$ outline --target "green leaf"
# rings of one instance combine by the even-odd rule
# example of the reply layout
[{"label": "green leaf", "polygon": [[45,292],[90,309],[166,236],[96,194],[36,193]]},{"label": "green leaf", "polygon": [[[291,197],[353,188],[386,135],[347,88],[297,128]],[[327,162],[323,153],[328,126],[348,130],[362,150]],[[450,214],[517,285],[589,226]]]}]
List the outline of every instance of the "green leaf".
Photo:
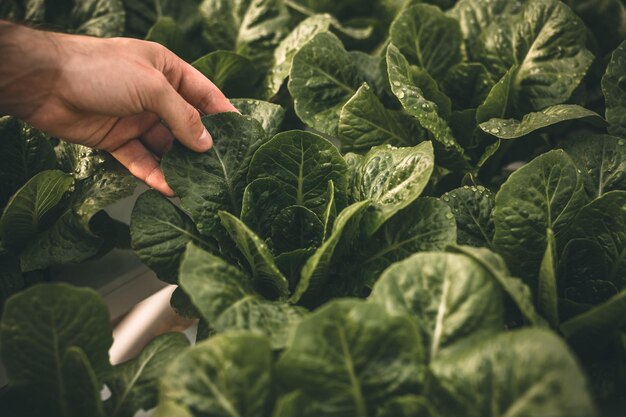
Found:
[{"label": "green leaf", "polygon": [[[585,48],[586,35],[582,21],[564,4],[557,0],[531,0],[522,4],[518,13],[507,13],[520,6],[511,5],[506,12],[506,18],[492,18],[481,30],[480,36],[475,39],[475,44],[470,42],[469,55],[487,66],[496,77],[500,77],[513,65],[519,66],[515,79],[515,89],[517,93],[517,107],[522,114],[565,102],[571,95],[586,73],[593,59],[593,55]],[[502,1],[495,1],[496,5],[486,7],[502,7]],[[462,9],[463,5],[459,4],[457,8]],[[563,77],[564,72],[569,76]],[[479,3],[475,1],[469,3]]]},{"label": "green leaf", "polygon": [[132,417],[138,409],[150,410],[157,405],[157,384],[167,366],[189,346],[189,340],[181,333],[167,333],[157,337],[146,346],[138,357],[122,364],[115,366],[110,376],[105,381],[111,392],[111,398],[107,401],[108,409],[108,417]]},{"label": "green leaf", "polygon": [[353,240],[359,232],[359,228],[364,211],[371,204],[367,200],[352,204],[340,212],[335,221],[330,235],[324,243],[316,251],[309,259],[303,267],[301,278],[290,299],[294,303],[299,301],[303,304],[313,304],[321,295],[326,296],[329,294],[324,294],[325,287],[330,278],[330,270],[334,262],[341,258],[339,254],[344,250],[346,245],[351,245]]},{"label": "green leaf", "polygon": [[20,257],[20,265],[23,272],[27,272],[44,269],[54,265],[59,265],[84,261],[98,254],[104,243],[102,238],[93,233],[72,210],[67,210],[58,218],[52,227],[41,233],[22,250]]},{"label": "green leaf", "polygon": [[304,123],[321,132],[336,136],[341,109],[355,93],[359,87],[365,80],[349,53],[345,49],[337,37],[329,33],[319,33],[310,40],[294,55],[288,87],[294,101],[294,107],[297,115]]},{"label": "green leaf", "polygon": [[246,184],[246,177],[251,158],[265,137],[263,129],[257,121],[234,113],[222,113],[202,118],[203,122],[212,136],[214,143],[212,149],[204,153],[197,153],[178,144],[164,157],[161,163],[167,182],[181,199],[181,205],[194,221],[199,231],[205,235],[212,236],[219,226],[218,211],[223,210],[238,215],[241,211],[241,202]]},{"label": "green leaf", "polygon": [[123,0],[125,4],[126,18],[126,32],[132,32],[133,37],[144,38],[160,43],[188,62],[192,61],[206,54],[208,46],[201,38],[201,17],[198,11],[200,0]]},{"label": "green leaf", "polygon": [[459,110],[455,110],[451,112],[449,121],[450,127],[460,146],[467,150],[470,156],[477,151],[477,149],[481,144],[479,132],[477,130],[476,114],[477,110],[476,108],[468,108],[470,109]]},{"label": "green leaf", "polygon": [[483,338],[504,330],[504,299],[501,287],[481,265],[468,256],[457,254],[429,252],[413,255],[402,261],[394,264],[383,273],[374,287],[369,300],[382,306],[391,314],[401,316],[411,316],[419,328],[424,350],[431,361],[435,360],[439,354],[449,347],[473,338]]},{"label": "green leaf", "polygon": [[9,410],[16,416],[27,416],[50,415],[50,410],[48,409],[46,404],[32,401],[32,393],[28,386],[18,386],[10,384],[3,388],[0,394],[0,407],[4,410]]},{"label": "green leaf", "polygon": [[590,306],[604,301],[618,292],[617,286],[608,280],[610,266],[605,260],[605,249],[592,239],[579,238],[568,241],[563,250],[559,260],[558,276],[562,277],[564,290],[562,292],[567,300]]},{"label": "green leaf", "polygon": [[514,139],[524,136],[541,129],[563,122],[573,120],[584,120],[599,126],[605,125],[604,120],[596,113],[577,105],[567,104],[549,106],[540,111],[526,114],[521,121],[514,119],[503,119],[493,118],[486,122],[480,124],[479,127],[485,132],[502,139]]},{"label": "green leaf", "polygon": [[471,246],[492,248],[492,243],[494,232],[493,216],[492,215],[495,204],[495,198],[493,193],[488,189],[482,186],[474,187],[464,186],[466,187],[456,189],[444,194],[440,199],[449,206],[456,220],[457,232],[457,240],[458,244]]},{"label": "green leaf", "polygon": [[601,56],[608,54],[622,42],[626,37],[626,5],[620,0],[568,0],[564,2],[569,5],[572,9],[586,24],[594,38],[594,45],[598,50],[596,55]]},{"label": "green leaf", "polygon": [[[64,284],[41,284],[32,287],[14,296],[6,303],[0,327],[2,359],[12,385],[29,387],[30,399],[45,404],[50,416],[76,416],[74,407],[92,405],[85,396],[92,389],[100,389],[95,384],[95,380],[103,377],[110,369],[108,351],[112,343],[110,319],[107,306],[94,290],[74,287]],[[86,403],[71,403],[80,399]],[[80,392],[79,398],[72,397]]]},{"label": "green leaf", "polygon": [[159,278],[169,283],[176,283],[181,259],[188,243],[192,242],[209,250],[216,250],[216,243],[209,238],[200,234],[189,217],[160,193],[150,190],[141,195],[136,202],[131,217],[131,224],[130,228],[132,248],[140,259],[144,263],[157,273]]},{"label": "green leaf", "polygon": [[378,417],[433,417],[437,416],[428,399],[425,397],[414,395],[405,395],[396,397],[386,402],[376,415]]},{"label": "green leaf", "polygon": [[419,335],[415,326],[407,317],[390,316],[382,307],[358,300],[334,300],[302,320],[296,328],[276,366],[277,377],[284,386],[299,390],[314,400],[324,402],[327,416],[338,414],[360,416],[372,415],[377,406],[395,395],[416,390],[419,386],[423,371],[423,355]]},{"label": "green leaf", "polygon": [[491,89],[482,104],[478,106],[476,116],[477,122],[481,123],[486,122],[494,118],[503,118],[511,115],[517,99],[517,92],[514,90],[515,86],[515,80],[520,67],[514,66],[507,71]]},{"label": "green leaf", "polygon": [[487,30],[491,25],[497,25],[501,20],[503,25],[511,21],[513,16],[519,13],[523,6],[523,2],[512,2],[509,0],[492,0],[488,1],[480,0],[459,0],[454,7],[447,13],[458,20],[463,34],[466,45],[466,51],[470,61],[477,61],[481,53],[482,43],[487,41],[483,32]]},{"label": "green leaf", "polygon": [[202,39],[207,45],[208,50],[222,49],[235,51],[251,60],[263,70],[270,68],[274,49],[288,32],[289,14],[283,2],[279,0],[273,0],[234,2],[227,0],[204,0],[201,4],[199,10],[202,17]]},{"label": "green leaf", "polygon": [[111,219],[103,210],[112,204],[131,195],[136,187],[136,180],[111,157],[101,152],[81,146],[69,144],[65,146],[72,148],[71,155],[74,159],[71,164],[75,180],[75,190],[71,193],[67,207],[50,228],[37,235],[22,251],[20,259],[22,270],[26,272],[63,264],[81,262],[113,248],[119,223]]},{"label": "green leaf", "polygon": [[[578,239],[584,239],[591,242],[595,242],[602,251],[595,251],[594,256],[587,252],[586,261],[592,264],[603,264],[606,272],[604,279],[613,282],[617,288],[623,288],[626,284],[626,190],[622,191],[612,191],[604,194],[581,209],[576,217],[570,221],[571,225],[566,232],[567,240]],[[572,257],[580,256],[574,251],[568,255]]]},{"label": "green leaf", "polygon": [[301,391],[291,391],[291,392],[278,398],[273,411],[270,417],[318,417],[323,416],[325,411],[322,403],[314,401],[300,392]]},{"label": "green leaf", "polygon": [[610,134],[626,138],[626,60],[626,41],[623,41],[613,53],[601,83],[606,102],[606,118],[609,124],[608,130]]},{"label": "green leaf", "polygon": [[453,246],[448,249],[455,253],[460,253],[468,256],[481,265],[485,270],[489,272],[495,281],[497,281],[504,291],[520,311],[524,319],[530,324],[536,326],[545,326],[545,321],[537,313],[534,306],[531,292],[528,286],[517,278],[510,276],[507,266],[501,257],[488,249],[484,248],[476,248],[468,246]]},{"label": "green leaf", "polygon": [[496,206],[493,213],[495,227],[494,246],[498,252],[506,261],[513,274],[524,278],[536,292],[537,274],[547,245],[545,230],[551,228],[554,232],[558,247],[561,242],[561,235],[585,203],[586,198],[581,178],[574,163],[562,150],[553,150],[538,157],[512,174],[496,195]]},{"label": "green leaf", "polygon": [[263,417],[270,401],[272,376],[271,371],[271,350],[266,338],[248,333],[231,333],[215,336],[192,347],[173,361],[166,371],[161,382],[157,415],[182,417],[186,416]]},{"label": "green leaf", "polygon": [[99,37],[110,37],[121,36],[124,31],[124,8],[122,0],[90,0],[66,2],[50,2],[38,0],[21,0],[13,2],[9,15],[3,17],[37,27],[41,26],[54,28],[58,31],[81,34]]},{"label": "green leaf", "polygon": [[563,148],[572,159],[581,172],[585,190],[590,198],[601,197],[604,193],[614,190],[626,190],[626,140],[606,135],[581,135],[574,138],[569,138],[563,142]]},{"label": "green leaf", "polygon": [[615,337],[623,326],[626,319],[626,289],[622,291],[605,302],[561,324],[560,330],[570,345],[579,352],[589,352],[604,346],[611,338]]},{"label": "green leaf", "polygon": [[451,98],[455,108],[460,109],[476,108],[482,104],[495,84],[486,68],[481,63],[465,62],[455,65],[450,68],[441,82],[441,87],[445,94]]},{"label": "green leaf", "polygon": [[127,170],[106,153],[81,146],[76,154],[77,160],[73,171],[76,182],[75,190],[72,194],[70,203],[74,211],[83,223],[87,223],[95,215],[110,205],[133,194],[137,184],[135,178],[129,174]]},{"label": "green leaf", "polygon": [[189,59],[191,55],[187,49],[185,35],[179,27],[174,19],[168,16],[162,16],[157,18],[153,25],[149,30],[145,37],[145,40],[158,43],[164,46],[176,54],[185,58]]},{"label": "green leaf", "polygon": [[363,155],[352,153],[348,153],[344,155],[344,159],[348,167],[348,173],[347,177],[350,179],[354,178],[357,170],[361,165],[364,159]]},{"label": "green leaf", "polygon": [[60,379],[63,386],[63,394],[60,400],[61,408],[63,416],[79,417],[85,416],[104,417],[105,415],[100,398],[101,385],[97,379],[91,366],[88,358],[83,350],[74,346],[70,346],[64,356],[60,368]]},{"label": "green leaf", "polygon": [[538,277],[538,295],[537,299],[538,305],[538,309],[548,322],[554,329],[558,329],[559,323],[557,292],[557,274],[556,270],[557,254],[556,242],[553,231],[547,228],[546,235],[546,240],[547,246],[541,262]]},{"label": "green leaf", "polygon": [[275,251],[282,253],[300,249],[304,249],[319,246],[322,241],[324,230],[323,224],[315,213],[303,206],[289,206],[278,213],[271,226],[272,243]]},{"label": "green leaf", "polygon": [[424,97],[436,104],[436,108],[439,115],[446,121],[450,119],[451,115],[451,101],[449,97],[441,91],[437,82],[422,68],[415,66],[410,66],[410,74],[411,80],[415,86],[422,90]]},{"label": "green leaf", "polygon": [[259,292],[271,299],[284,298],[288,295],[288,282],[277,267],[274,261],[273,256],[263,241],[238,218],[226,212],[221,211],[219,215],[222,224],[228,233],[248,262],[252,275],[255,286]]},{"label": "green leaf", "polygon": [[338,137],[341,143],[342,152],[361,152],[368,151],[371,147],[386,144],[397,146],[413,146],[426,138],[426,134],[417,121],[401,111],[389,110],[385,108],[368,84],[363,84],[355,94],[343,107],[340,114],[338,130]]},{"label": "green leaf", "polygon": [[328,183],[327,200],[327,204],[321,220],[322,220],[323,226],[322,240],[324,241],[328,239],[337,216],[337,205],[335,199],[335,188],[334,183],[331,179]]},{"label": "green leaf", "polygon": [[234,52],[218,50],[210,53],[198,59],[191,64],[199,71],[209,79],[228,97],[249,97],[254,90],[258,79],[259,73],[255,71],[253,63],[247,58]]},{"label": "green leaf", "polygon": [[360,162],[350,179],[350,196],[352,201],[361,201],[368,200],[372,202],[372,209],[367,213],[363,229],[370,235],[374,234],[384,222],[391,218],[395,213],[411,204],[422,193],[430,178],[434,168],[434,158],[432,144],[428,141],[413,147],[395,148],[388,145],[375,147],[370,150]]},{"label": "green leaf", "polygon": [[[447,122],[443,117],[449,113],[449,100],[447,100],[448,106],[440,107],[442,102],[439,98],[437,104],[433,95],[426,96],[424,86],[430,84],[422,82],[423,77],[418,78],[414,77],[414,71],[400,51],[392,44],[388,47],[386,56],[388,75],[393,94],[397,97],[406,112],[417,119],[421,125],[431,133],[441,157],[438,163],[463,168],[467,164],[463,157],[464,151],[456,141]],[[417,85],[416,80],[421,86]]]},{"label": "green leaf", "polygon": [[386,98],[390,92],[385,65],[385,60],[383,56],[373,55],[356,50],[350,51],[349,52],[351,59],[358,68],[360,76],[363,78],[364,82],[371,86],[376,95],[382,98]]},{"label": "green leaf", "polygon": [[123,0],[123,4],[125,12],[125,26],[124,35],[128,37],[140,38],[144,38],[147,33],[158,17],[156,7],[159,3],[149,0],[140,1],[134,0]]},{"label": "green leaf", "polygon": [[137,38],[144,38],[151,28],[160,17],[170,17],[180,29],[187,38],[192,34],[197,37],[197,27],[199,23],[198,8],[199,0],[123,0],[125,13],[125,36]]},{"label": "green leaf", "polygon": [[588,392],[586,379],[576,360],[561,339],[549,331],[538,329],[526,329],[503,333],[480,342],[471,344],[441,357],[431,365],[437,383],[428,396],[441,416],[461,415],[469,417],[491,417],[519,415],[531,416],[548,415],[556,417],[589,417],[597,415],[591,398]]},{"label": "green leaf", "polygon": [[46,136],[41,132],[12,117],[5,116],[0,118],[0,211],[4,208],[10,197],[33,176],[42,171],[56,168],[56,159],[53,146]]},{"label": "green leaf", "polygon": [[310,248],[298,249],[288,252],[281,253],[275,257],[276,264],[283,273],[289,282],[291,291],[294,291],[300,278],[302,269],[308,259],[312,256],[316,249],[315,247],[308,247]]},{"label": "green leaf", "polygon": [[[285,4],[297,15],[310,16],[316,13],[327,13],[335,17],[340,20],[332,19],[331,26],[340,34],[347,38],[354,40],[364,40],[369,38],[375,28],[371,27],[379,22],[374,22],[368,17],[380,11],[386,21],[392,11],[384,10],[386,5],[379,5],[374,2],[364,3],[360,0],[345,0],[340,2],[336,2],[331,0],[285,0]],[[340,23],[345,21],[346,25]]]},{"label": "green leaf", "polygon": [[371,287],[386,268],[395,262],[399,261],[416,252],[443,250],[448,245],[456,242],[456,225],[450,210],[444,203],[432,198],[418,198],[411,205],[400,211],[381,226],[379,230],[370,238],[359,245],[359,254],[357,262],[353,266],[360,281]]},{"label": "green leaf", "polygon": [[[175,311],[177,315],[181,317],[194,320],[200,318],[200,314],[196,308],[193,304],[190,298],[184,291],[180,285],[178,285],[173,292],[170,297],[169,303],[171,308]],[[182,264],[182,258],[181,261]]]},{"label": "green leaf", "polygon": [[25,283],[20,269],[19,260],[12,254],[8,252],[3,252],[0,244],[0,312],[3,311],[5,301],[11,296],[24,288]]},{"label": "green leaf", "polygon": [[194,415],[185,407],[171,401],[166,402],[162,400],[154,411],[154,417],[194,417]]},{"label": "green leaf", "polygon": [[286,192],[282,184],[273,178],[268,177],[257,179],[249,183],[244,192],[241,215],[240,217],[243,222],[263,239],[268,239],[271,235],[271,227],[275,218],[281,210],[293,204],[293,197]]},{"label": "green leaf", "polygon": [[[332,0],[287,0],[288,6],[296,12],[303,14],[314,12],[322,12],[327,13],[344,18],[356,15],[368,15],[373,12],[373,5],[369,3],[364,3],[360,0],[346,0],[341,2],[337,2]],[[361,6],[360,8],[356,6]]]},{"label": "green leaf", "polygon": [[285,345],[289,329],[298,321],[304,313],[302,309],[279,302],[270,302],[260,296],[254,289],[254,283],[248,276],[238,269],[228,264],[224,260],[208,253],[193,245],[189,245],[181,266],[180,285],[189,296],[205,320],[218,332],[237,329],[250,331],[268,336],[273,347],[280,348]]},{"label": "green leaf", "polygon": [[340,205],[345,204],[346,176],[346,165],[340,153],[332,143],[313,133],[301,131],[290,131],[279,134],[259,148],[249,165],[248,182],[263,178],[270,178],[278,181],[290,198],[289,205],[298,205],[303,206],[311,210],[321,217],[326,205],[327,185],[331,179],[335,186],[337,200]]},{"label": "green leaf", "polygon": [[458,22],[453,18],[447,16],[438,7],[425,4],[418,4],[401,12],[390,27],[390,38],[393,43],[409,60],[413,64],[417,65],[427,71],[433,78],[441,80],[452,66],[460,62],[462,58],[461,48],[462,42],[462,34]]},{"label": "green leaf", "polygon": [[6,246],[18,250],[28,243],[45,225],[50,216],[59,205],[74,183],[73,176],[58,170],[49,170],[40,173],[31,178],[10,200],[4,210],[0,219],[0,237]]},{"label": "green leaf", "polygon": [[273,61],[273,65],[264,82],[266,90],[266,96],[271,98],[277,94],[291,71],[293,56],[310,40],[318,33],[327,32],[331,25],[333,18],[327,14],[316,14],[305,19],[296,26],[280,43],[274,51]]},{"label": "green leaf", "polygon": [[256,120],[261,124],[267,135],[267,137],[272,137],[279,132],[280,128],[285,117],[285,110],[279,105],[260,100],[248,99],[232,99],[231,102],[243,115],[249,116]]}]

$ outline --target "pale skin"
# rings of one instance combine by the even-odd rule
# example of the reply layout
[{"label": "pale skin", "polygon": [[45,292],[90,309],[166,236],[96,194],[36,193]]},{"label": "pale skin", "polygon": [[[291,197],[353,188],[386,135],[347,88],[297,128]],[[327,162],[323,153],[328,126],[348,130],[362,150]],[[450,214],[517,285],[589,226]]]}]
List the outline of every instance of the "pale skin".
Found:
[{"label": "pale skin", "polygon": [[207,151],[212,145],[212,139],[201,122],[200,115],[231,111],[237,111],[220,90],[198,71],[161,45],[152,42],[123,38],[104,39],[39,31],[0,20],[0,115],[12,115],[49,134],[64,140],[109,152],[135,176],[153,188],[168,196],[174,196],[173,192],[166,182],[158,160],[171,146],[175,138],[190,149],[199,152]]}]

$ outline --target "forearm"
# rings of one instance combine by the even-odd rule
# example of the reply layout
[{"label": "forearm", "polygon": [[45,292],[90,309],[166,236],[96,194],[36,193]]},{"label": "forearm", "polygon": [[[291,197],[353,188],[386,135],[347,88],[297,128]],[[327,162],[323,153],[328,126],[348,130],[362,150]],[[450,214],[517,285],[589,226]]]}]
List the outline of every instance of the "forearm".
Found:
[{"label": "forearm", "polygon": [[32,29],[5,21],[0,20],[0,115],[8,114],[24,119],[28,119],[46,99],[50,94],[60,73],[58,39],[56,34]]}]

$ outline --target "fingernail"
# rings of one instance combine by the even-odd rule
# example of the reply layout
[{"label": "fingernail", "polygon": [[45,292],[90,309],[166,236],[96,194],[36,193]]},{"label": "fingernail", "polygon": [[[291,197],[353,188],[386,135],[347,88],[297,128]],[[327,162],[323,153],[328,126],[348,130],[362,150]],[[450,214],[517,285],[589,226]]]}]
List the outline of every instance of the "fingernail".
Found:
[{"label": "fingernail", "polygon": [[205,128],[200,136],[197,141],[198,141],[199,147],[205,150],[206,150],[210,149],[213,143],[212,137],[209,133]]}]

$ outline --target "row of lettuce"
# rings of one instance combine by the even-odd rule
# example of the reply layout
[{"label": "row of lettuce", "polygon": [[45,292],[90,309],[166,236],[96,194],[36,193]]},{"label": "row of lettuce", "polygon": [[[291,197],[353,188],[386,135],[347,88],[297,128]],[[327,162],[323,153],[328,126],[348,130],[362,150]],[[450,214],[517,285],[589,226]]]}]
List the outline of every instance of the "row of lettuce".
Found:
[{"label": "row of lettuce", "polygon": [[[28,286],[5,304],[0,329],[0,347],[11,383],[0,398],[0,406],[18,415],[125,416],[157,406],[157,416],[484,416],[523,415],[592,416],[597,404],[624,395],[626,348],[626,48],[620,1],[571,2],[576,12],[557,0],[361,1],[286,0],[121,2],[76,0],[70,8],[30,2],[2,13],[11,17],[97,36],[131,35],[161,42],[184,57],[228,94],[242,114],[218,114],[202,118],[214,139],[214,149],[200,155],[176,144],[161,162],[167,180],[179,198],[174,202],[151,190],[138,197],[129,228],[112,219],[101,209],[133,192],[134,182],[104,154],[51,139],[14,119],[0,118],[0,203],[0,286],[2,299]],[[31,285],[48,278],[48,267],[92,259],[115,247],[130,247],[163,281],[179,285],[170,302],[181,315],[200,319],[196,346],[177,333],[157,337],[135,360],[113,367],[107,359],[112,335],[106,307],[94,292],[61,284]],[[100,391],[105,384],[111,394],[104,402]]]}]

